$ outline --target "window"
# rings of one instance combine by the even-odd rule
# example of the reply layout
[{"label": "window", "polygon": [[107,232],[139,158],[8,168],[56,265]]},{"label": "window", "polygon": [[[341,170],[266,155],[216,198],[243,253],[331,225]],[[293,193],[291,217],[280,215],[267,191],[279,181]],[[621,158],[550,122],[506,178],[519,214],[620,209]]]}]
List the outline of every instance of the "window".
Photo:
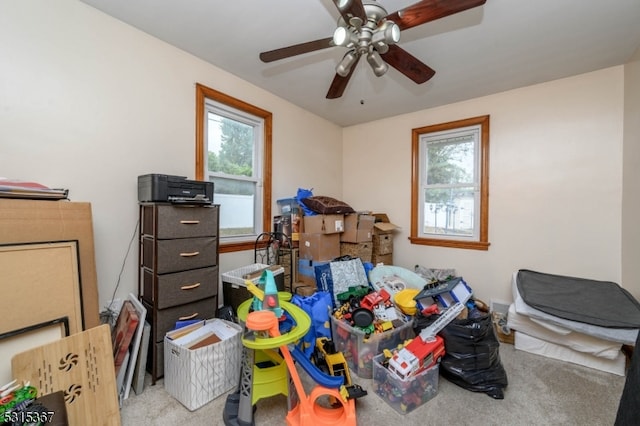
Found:
[{"label": "window", "polygon": [[412,165],[411,230],[410,241],[415,244],[482,250],[488,250],[488,179],[489,157],[489,115],[414,129],[412,131]]},{"label": "window", "polygon": [[272,114],[266,111],[199,84],[196,84],[196,179],[214,181],[214,202],[220,205],[220,252],[227,252],[254,249],[255,240],[259,234],[270,229],[271,215],[271,142]]}]

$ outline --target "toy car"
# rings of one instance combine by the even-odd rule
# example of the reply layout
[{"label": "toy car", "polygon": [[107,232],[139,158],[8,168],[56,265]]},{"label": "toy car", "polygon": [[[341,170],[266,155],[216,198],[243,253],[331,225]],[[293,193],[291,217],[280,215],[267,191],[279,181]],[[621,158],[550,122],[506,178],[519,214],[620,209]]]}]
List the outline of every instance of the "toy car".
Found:
[{"label": "toy car", "polygon": [[416,337],[402,348],[394,353],[388,362],[388,369],[399,378],[403,380],[410,376],[430,367],[440,361],[445,353],[444,340],[439,336],[435,336],[431,339],[425,341],[420,337]]},{"label": "toy car", "polygon": [[351,380],[350,371],[343,353],[336,350],[333,341],[326,337],[321,337],[316,339],[316,344],[313,355],[313,361],[317,367],[334,376],[344,376],[344,385],[341,392],[347,399],[363,397],[368,393],[358,385],[353,384]]}]

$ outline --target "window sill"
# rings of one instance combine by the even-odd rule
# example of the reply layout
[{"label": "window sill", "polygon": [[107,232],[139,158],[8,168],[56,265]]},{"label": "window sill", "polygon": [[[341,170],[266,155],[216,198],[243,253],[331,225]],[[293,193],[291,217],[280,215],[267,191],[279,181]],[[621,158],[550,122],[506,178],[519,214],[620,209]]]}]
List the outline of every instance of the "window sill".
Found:
[{"label": "window sill", "polygon": [[437,246],[453,248],[468,249],[488,251],[490,243],[488,242],[469,241],[451,240],[445,239],[425,238],[409,237],[409,239],[412,244],[433,246]]},{"label": "window sill", "polygon": [[229,243],[220,243],[219,248],[219,253],[227,253],[243,251],[251,250],[255,250],[255,239],[250,241],[244,241]]}]

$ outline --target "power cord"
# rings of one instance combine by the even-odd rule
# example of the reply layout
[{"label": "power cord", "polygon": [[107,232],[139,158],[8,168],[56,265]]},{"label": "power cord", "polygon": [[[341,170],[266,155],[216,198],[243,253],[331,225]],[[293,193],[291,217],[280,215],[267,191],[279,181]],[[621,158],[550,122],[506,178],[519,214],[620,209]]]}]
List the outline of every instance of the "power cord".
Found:
[{"label": "power cord", "polygon": [[112,296],[111,300],[109,304],[104,311],[100,312],[100,320],[102,324],[109,324],[113,327],[115,323],[117,317],[118,311],[114,310],[113,306],[115,299],[116,294],[119,287],[122,275],[132,246],[136,236],[138,233],[138,229],[140,221],[138,219],[137,221],[124,258],[122,264]]}]

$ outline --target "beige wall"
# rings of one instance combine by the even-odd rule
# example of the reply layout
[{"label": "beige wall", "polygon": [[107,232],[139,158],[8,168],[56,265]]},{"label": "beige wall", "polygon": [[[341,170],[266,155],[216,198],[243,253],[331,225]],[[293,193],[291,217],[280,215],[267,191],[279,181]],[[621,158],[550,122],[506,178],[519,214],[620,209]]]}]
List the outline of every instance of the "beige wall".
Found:
[{"label": "beige wall", "polygon": [[[314,193],[342,197],[356,208],[386,212],[402,229],[395,238],[395,263],[411,269],[415,265],[457,268],[481,299],[511,300],[510,274],[520,267],[624,282],[638,295],[638,232],[633,219],[638,216],[638,114],[640,77],[637,62],[567,79],[342,129],[258,88],[74,0],[33,0],[26,2],[0,2],[0,166],[0,176],[37,181],[55,187],[69,188],[71,199],[93,203],[96,258],[101,307],[111,298],[137,222],[137,175],[156,172],[194,177],[194,83],[199,82],[274,112],[274,199],[292,196],[298,187],[314,188]],[[486,252],[417,246],[408,244],[411,128],[490,113],[491,117],[490,250]],[[137,291],[137,246],[128,255],[116,297]],[[253,263],[253,251],[221,256],[222,272]]]},{"label": "beige wall", "polygon": [[[163,173],[195,177],[195,83],[199,82],[273,112],[273,184],[274,212],[276,199],[294,196],[298,187],[313,187],[319,192],[341,196],[342,184],[341,147],[340,128],[163,42],[149,36],[75,0],[0,1],[0,176],[35,181],[54,187],[69,188],[71,200],[92,202],[98,282],[101,307],[112,297],[137,221],[137,175],[149,173]],[[117,293],[118,297],[125,298],[129,292],[137,293],[137,245],[133,242]],[[254,262],[252,252],[221,256],[221,271],[225,272]],[[304,155],[314,161],[303,161]]]},{"label": "beige wall", "polygon": [[640,227],[637,222],[640,215],[640,68],[640,48],[634,56],[633,60],[625,66],[625,97],[623,167],[622,223],[622,280],[636,298],[640,299]]},{"label": "beige wall", "polygon": [[[344,129],[343,197],[357,208],[389,213],[391,221],[403,227],[394,238],[394,264],[411,269],[416,265],[438,268],[455,268],[465,279],[480,299],[511,300],[510,278],[512,273],[520,268],[620,282],[623,107],[624,68],[620,66],[573,77]],[[410,229],[411,128],[477,116],[490,114],[490,212],[489,237],[491,245],[488,251],[467,250],[411,245],[408,240]]]}]

